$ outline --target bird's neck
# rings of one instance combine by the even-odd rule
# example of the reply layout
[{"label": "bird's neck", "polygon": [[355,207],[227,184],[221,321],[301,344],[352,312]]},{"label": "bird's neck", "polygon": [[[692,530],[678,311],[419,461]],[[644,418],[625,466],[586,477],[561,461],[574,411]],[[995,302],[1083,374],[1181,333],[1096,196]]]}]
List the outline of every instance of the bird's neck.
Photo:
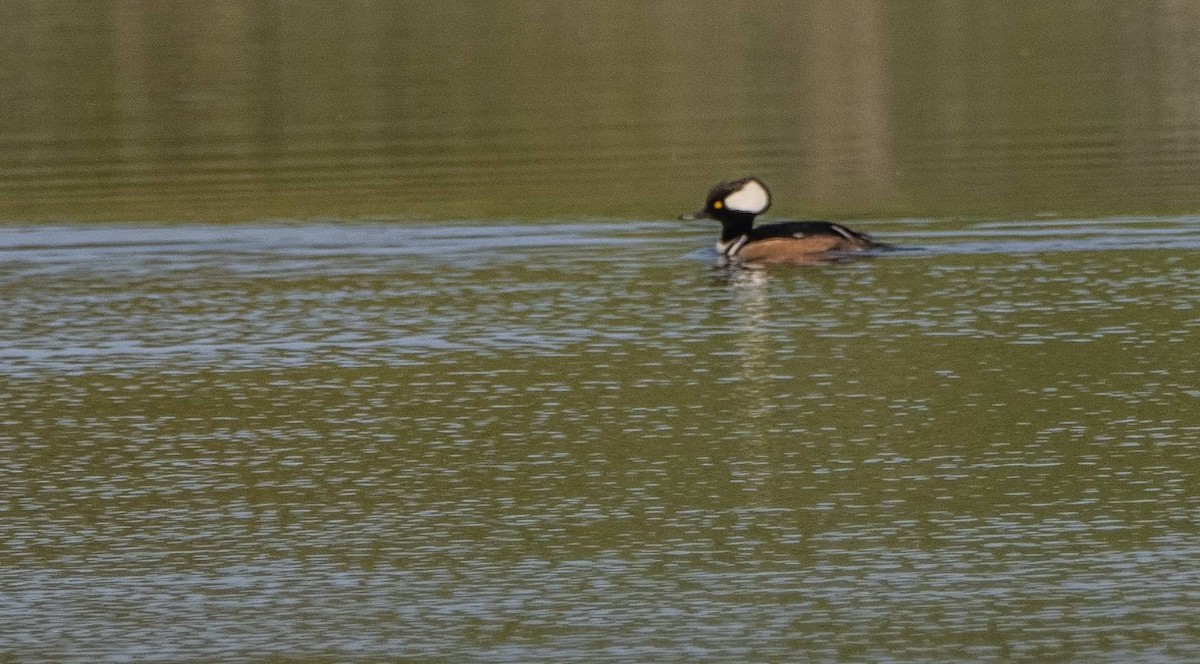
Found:
[{"label": "bird's neck", "polygon": [[741,236],[748,234],[752,228],[755,215],[751,214],[733,213],[724,215],[719,221],[722,223],[722,232],[720,240],[723,242],[729,242]]}]

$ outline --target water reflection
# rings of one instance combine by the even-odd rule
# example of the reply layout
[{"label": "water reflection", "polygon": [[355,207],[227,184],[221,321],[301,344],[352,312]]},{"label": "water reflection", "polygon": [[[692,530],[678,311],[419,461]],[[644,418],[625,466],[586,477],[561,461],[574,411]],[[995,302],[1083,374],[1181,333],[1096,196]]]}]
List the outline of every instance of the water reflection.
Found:
[{"label": "water reflection", "polygon": [[932,661],[997,658],[1145,661],[1195,658],[1195,504],[1197,368],[1186,349],[1196,327],[1199,236],[1193,219],[1026,222],[1018,237],[996,224],[928,225],[918,220],[864,224],[879,237],[925,248],[848,263],[742,271],[714,279],[709,229],[677,223],[502,225],[276,225],[193,228],[70,227],[6,231],[0,258],[0,455],[3,653],[13,658],[59,660],[446,657],[487,661],[809,658]]},{"label": "water reflection", "polygon": [[1189,2],[1155,0],[1132,10],[1121,2],[1049,2],[1003,7],[944,1],[920,7],[882,2],[695,2],[684,5],[556,6],[534,0],[514,0],[449,7],[437,2],[214,2],[163,7],[127,2],[13,0],[0,7],[0,52],[8,65],[0,75],[0,220],[223,220],[321,218],[663,217],[691,199],[696,185],[751,172],[789,192],[787,215],[1024,215],[1044,211],[1090,215],[1192,212],[1199,206],[1200,86],[1191,74],[1200,55],[1200,11]]}]

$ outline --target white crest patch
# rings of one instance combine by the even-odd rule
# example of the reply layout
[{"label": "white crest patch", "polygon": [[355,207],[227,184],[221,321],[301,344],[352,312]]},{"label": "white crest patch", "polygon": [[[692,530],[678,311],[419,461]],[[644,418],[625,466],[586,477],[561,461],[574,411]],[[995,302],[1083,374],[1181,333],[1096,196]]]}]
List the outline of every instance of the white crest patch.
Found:
[{"label": "white crest patch", "polygon": [[735,211],[754,214],[758,214],[766,210],[770,202],[769,194],[763,185],[756,180],[749,180],[738,190],[725,197],[724,202],[726,208]]}]

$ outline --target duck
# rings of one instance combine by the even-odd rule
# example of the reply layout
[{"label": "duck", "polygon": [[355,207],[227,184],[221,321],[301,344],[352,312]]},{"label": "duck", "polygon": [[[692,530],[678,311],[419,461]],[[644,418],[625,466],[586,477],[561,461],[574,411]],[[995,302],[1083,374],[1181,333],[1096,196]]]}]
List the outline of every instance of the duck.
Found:
[{"label": "duck", "polygon": [[709,190],[704,207],[693,215],[685,215],[683,219],[712,219],[721,223],[722,231],[715,248],[723,261],[755,264],[772,263],[810,263],[827,262],[845,257],[848,252],[889,249],[893,246],[876,241],[865,234],[836,223],[824,221],[786,221],[754,227],[755,218],[771,206],[771,194],[766,185],[757,177],[746,177],[718,183]]}]

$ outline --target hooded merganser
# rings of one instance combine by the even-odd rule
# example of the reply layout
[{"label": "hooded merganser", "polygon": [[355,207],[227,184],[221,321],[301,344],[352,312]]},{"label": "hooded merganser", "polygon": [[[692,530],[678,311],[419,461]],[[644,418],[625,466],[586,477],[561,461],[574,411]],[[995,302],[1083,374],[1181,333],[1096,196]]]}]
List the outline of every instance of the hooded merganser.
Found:
[{"label": "hooded merganser", "polygon": [[836,256],[836,252],[847,252],[891,248],[887,244],[876,242],[866,235],[835,223],[820,221],[790,221],[753,227],[754,218],[768,209],[771,202],[769,189],[757,178],[749,177],[717,184],[710,190],[704,208],[689,218],[705,218],[719,221],[722,225],[722,232],[716,248],[723,259],[751,263],[801,262],[806,263],[827,261]]}]

